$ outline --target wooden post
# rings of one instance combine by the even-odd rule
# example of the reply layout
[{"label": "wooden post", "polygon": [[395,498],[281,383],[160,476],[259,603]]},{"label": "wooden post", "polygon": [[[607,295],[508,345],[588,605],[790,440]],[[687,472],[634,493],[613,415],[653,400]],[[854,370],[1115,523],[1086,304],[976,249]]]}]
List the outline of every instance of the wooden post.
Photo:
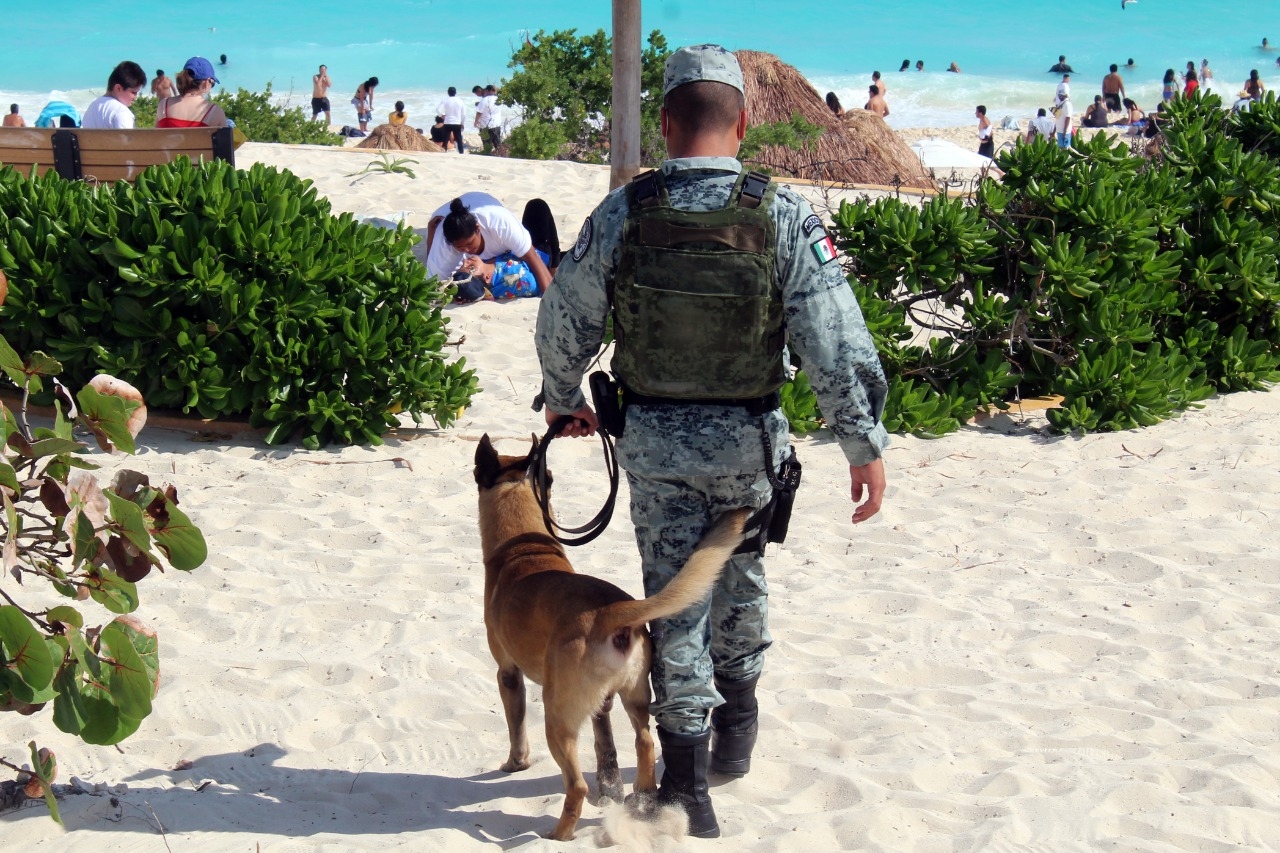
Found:
[{"label": "wooden post", "polygon": [[630,181],[640,170],[641,52],[641,0],[613,0],[612,12],[613,22],[613,86],[610,160],[611,166],[611,190]]}]

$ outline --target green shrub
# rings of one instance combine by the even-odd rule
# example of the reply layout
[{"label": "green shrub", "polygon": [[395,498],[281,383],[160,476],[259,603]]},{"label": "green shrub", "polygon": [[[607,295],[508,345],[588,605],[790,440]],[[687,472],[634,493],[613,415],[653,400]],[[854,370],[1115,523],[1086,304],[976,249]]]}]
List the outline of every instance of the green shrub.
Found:
[{"label": "green shrub", "polygon": [[137,385],[151,405],[197,412],[204,417],[248,416],[251,424],[268,429],[267,442],[284,442],[296,433],[309,448],[331,442],[376,444],[400,411],[448,426],[477,390],[473,372],[441,355],[447,337],[441,307],[449,298],[411,252],[416,238],[407,226],[392,231],[356,223],[348,213],[337,217],[309,181],[260,164],[241,172],[220,161],[193,164],[183,160],[144,171],[135,182],[98,188],[62,180],[53,171],[33,181],[9,169],[0,170],[0,266],[10,277],[10,296],[0,315],[0,330],[20,350],[44,349],[62,362],[71,380],[81,382],[102,370]]},{"label": "green shrub", "polygon": [[[581,37],[572,29],[549,33],[540,30],[516,50],[508,64],[516,73],[502,81],[501,102],[519,108],[523,122],[510,136],[511,155],[533,159],[570,159],[583,162],[605,162],[609,146],[609,121],[612,115],[612,40],[603,30]],[[654,29],[641,56],[641,162],[651,164],[663,160],[664,145],[658,131],[664,63],[669,52],[664,36]]]},{"label": "green shrub", "polygon": [[[218,104],[249,141],[297,144],[330,145],[343,145],[342,137],[330,131],[325,123],[311,120],[308,113],[298,106],[278,105],[274,102],[271,84],[268,83],[264,92],[251,92],[242,88],[237,90],[234,95],[224,90],[213,97],[213,102]],[[131,107],[137,128],[156,127],[157,98],[143,96],[136,99]]]},{"label": "green shrub", "polygon": [[[23,395],[15,411],[0,403],[0,491],[3,495],[0,532],[5,542],[5,574],[14,578],[0,605],[0,710],[34,716],[52,702],[52,722],[61,730],[96,745],[113,745],[133,734],[150,711],[159,683],[159,650],[157,634],[129,615],[139,606],[137,584],[156,567],[192,571],[205,561],[208,550],[202,534],[178,507],[174,487],[153,488],[144,474],[120,469],[105,488],[88,470],[97,468],[72,430],[77,425],[93,436],[103,451],[131,452],[145,416],[135,390],[110,377],[100,377],[74,395],[58,384],[52,427],[31,428],[26,417],[29,395],[62,372],[60,364],[45,353],[33,352],[25,361],[0,337],[0,371]],[[54,820],[61,822],[51,785],[57,770],[56,756],[30,742],[31,769],[26,787],[31,796],[43,796]],[[106,624],[88,628],[78,603],[90,600],[116,616]],[[70,600],[52,607],[40,599],[45,593]],[[20,771],[19,766],[0,757],[0,765]]]},{"label": "green shrub", "polygon": [[[1271,97],[1246,114],[1227,114],[1214,96],[1173,102],[1160,161],[1148,162],[1102,135],[1069,151],[1048,142],[1017,146],[998,157],[1003,182],[984,181],[972,202],[938,196],[918,209],[898,199],[841,206],[833,228],[837,243],[854,258],[850,280],[875,338],[891,386],[885,419],[887,428],[934,436],[955,429],[980,406],[1003,404],[1011,387],[1023,396],[1062,395],[1064,404],[1047,415],[1057,430],[1115,430],[1155,424],[1217,391],[1258,389],[1280,379],[1280,166],[1275,158],[1280,109]],[[921,330],[929,340],[913,342]]]}]

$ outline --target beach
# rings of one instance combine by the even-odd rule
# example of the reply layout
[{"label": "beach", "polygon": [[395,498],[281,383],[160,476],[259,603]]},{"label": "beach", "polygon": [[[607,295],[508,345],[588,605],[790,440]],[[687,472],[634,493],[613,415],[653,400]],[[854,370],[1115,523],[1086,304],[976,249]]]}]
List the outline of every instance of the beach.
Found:
[{"label": "beach", "polygon": [[[147,427],[135,458],[96,457],[106,471],[125,466],[177,485],[182,507],[205,533],[210,559],[193,573],[154,574],[141,583],[139,616],[160,634],[162,683],[152,714],[120,749],[87,746],[55,730],[48,710],[33,717],[0,714],[0,756],[21,763],[30,739],[58,753],[61,783],[80,782],[60,803],[66,829],[52,823],[41,800],[0,815],[6,851],[436,851],[585,849],[771,851],[1273,851],[1280,829],[1280,542],[1273,530],[1280,501],[1280,391],[1227,395],[1146,430],[1072,437],[1051,434],[1035,407],[983,419],[937,441],[895,435],[885,457],[889,487],[879,516],[852,527],[847,463],[826,431],[795,440],[805,470],[787,543],[768,548],[772,645],[760,688],[761,734],[750,776],[712,781],[722,839],[680,840],[667,824],[634,824],[619,807],[586,806],[573,843],[545,841],[564,800],[559,770],[546,749],[539,687],[530,685],[531,769],[506,775],[507,735],[482,619],[483,582],[472,466],[478,440],[487,433],[503,453],[522,453],[546,424],[529,406],[541,383],[532,339],[538,300],[449,306],[449,352],[475,368],[482,391],[450,429],[406,422],[379,447],[267,447],[258,433],[229,424]],[[413,153],[415,175],[358,173],[377,151],[248,143],[235,153],[240,168],[263,162],[310,178],[336,211],[423,227],[434,209],[466,190],[486,190],[517,211],[534,196],[548,200],[565,246],[608,187],[608,167]],[[598,441],[558,440],[551,450],[558,518],[577,525],[596,513],[608,490]],[[601,539],[569,553],[576,567],[642,595],[624,479],[612,523]],[[613,712],[627,785],[636,767],[624,716]],[[578,743],[584,768],[594,769],[589,729]],[[976,149],[974,129],[962,128],[955,142]],[[819,205],[831,192],[804,188]]]}]

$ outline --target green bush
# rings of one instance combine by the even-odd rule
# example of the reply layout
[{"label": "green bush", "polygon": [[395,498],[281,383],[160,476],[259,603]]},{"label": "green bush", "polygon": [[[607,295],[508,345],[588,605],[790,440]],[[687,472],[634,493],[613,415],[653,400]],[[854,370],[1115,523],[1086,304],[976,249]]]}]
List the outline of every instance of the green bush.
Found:
[{"label": "green bush", "polygon": [[[572,29],[549,33],[539,30],[513,54],[508,67],[517,69],[511,78],[502,80],[501,102],[518,108],[524,122],[509,136],[511,155],[533,159],[571,159],[584,162],[605,162],[609,146],[609,121],[612,115],[612,40],[603,30],[581,37]],[[651,164],[663,160],[664,146],[658,129],[664,64],[668,53],[666,40],[659,31],[653,30],[641,58],[641,162]]]},{"label": "green bush", "polygon": [[62,362],[71,381],[83,382],[101,370],[135,384],[152,406],[194,411],[205,417],[248,416],[252,425],[267,428],[267,442],[284,442],[296,433],[309,448],[331,442],[376,444],[400,411],[448,426],[477,390],[473,372],[441,355],[447,337],[441,307],[449,298],[411,252],[416,238],[408,227],[387,230],[356,223],[348,213],[337,217],[309,181],[260,164],[241,172],[220,161],[193,164],[184,160],[145,170],[134,183],[99,188],[60,179],[53,171],[33,181],[9,169],[0,170],[0,266],[10,277],[10,295],[0,314],[0,330],[19,350],[45,350]]},{"label": "green bush", "polygon": [[[342,137],[329,131],[326,124],[312,120],[302,107],[274,103],[271,84],[268,83],[264,92],[251,92],[242,88],[232,94],[224,90],[213,97],[213,102],[218,104],[249,141],[296,144],[343,145]],[[143,96],[136,99],[132,106],[136,127],[156,127],[157,99]]]},{"label": "green bush", "polygon": [[[972,202],[938,196],[919,209],[897,199],[841,206],[834,227],[837,243],[854,257],[850,280],[878,345],[891,386],[885,419],[887,428],[935,436],[956,428],[982,405],[1001,405],[1014,386],[1022,396],[1062,395],[1064,404],[1048,413],[1050,424],[1061,431],[1116,430],[1154,424],[1218,391],[1259,389],[1280,379],[1280,168],[1273,143],[1280,133],[1280,105],[1271,97],[1247,113],[1229,114],[1213,96],[1173,102],[1160,161],[1148,162],[1102,136],[1069,151],[1043,141],[1000,154],[1003,182],[984,181]],[[925,343],[914,342],[920,329],[932,337]]]},{"label": "green bush", "polygon": [[[64,385],[55,385],[57,394],[51,427],[31,428],[26,419],[28,397],[63,372],[60,363],[39,351],[24,360],[0,337],[0,372],[22,392],[21,405],[14,410],[0,403],[0,491],[3,495],[0,532],[5,542],[5,572],[15,579],[0,605],[0,711],[34,716],[52,702],[52,722],[61,730],[96,745],[114,745],[134,733],[149,713],[159,684],[159,648],[156,633],[131,616],[139,604],[137,585],[156,567],[192,571],[205,561],[208,550],[202,534],[177,506],[177,492],[172,486],[152,487],[144,474],[120,469],[106,488],[88,471],[97,468],[72,430],[75,425],[92,435],[102,450],[132,453],[146,413],[135,389],[104,375],[72,396]],[[61,822],[51,785],[57,770],[56,756],[30,742],[31,770],[25,786],[30,796],[43,796],[54,820]],[[106,624],[88,628],[79,603],[91,600],[116,616]],[[41,602],[42,595],[69,599],[53,607]],[[21,772],[21,767],[0,757],[0,765]]]}]

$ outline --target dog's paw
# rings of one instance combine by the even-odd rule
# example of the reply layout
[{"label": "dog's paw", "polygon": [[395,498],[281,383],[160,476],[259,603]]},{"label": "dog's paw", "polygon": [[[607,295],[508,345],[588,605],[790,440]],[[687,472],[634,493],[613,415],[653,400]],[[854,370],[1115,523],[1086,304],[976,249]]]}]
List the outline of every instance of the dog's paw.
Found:
[{"label": "dog's paw", "polygon": [[628,811],[632,816],[640,818],[650,818],[656,815],[658,808],[657,791],[636,791],[625,797],[624,803]]},{"label": "dog's paw", "polygon": [[620,772],[616,772],[607,776],[597,775],[597,800],[596,805],[602,806],[608,801],[620,803],[624,801],[624,789]]},{"label": "dog's paw", "polygon": [[511,758],[500,766],[500,770],[504,772],[510,773],[522,771],[527,769],[531,766],[531,762],[526,759],[517,759]]}]

